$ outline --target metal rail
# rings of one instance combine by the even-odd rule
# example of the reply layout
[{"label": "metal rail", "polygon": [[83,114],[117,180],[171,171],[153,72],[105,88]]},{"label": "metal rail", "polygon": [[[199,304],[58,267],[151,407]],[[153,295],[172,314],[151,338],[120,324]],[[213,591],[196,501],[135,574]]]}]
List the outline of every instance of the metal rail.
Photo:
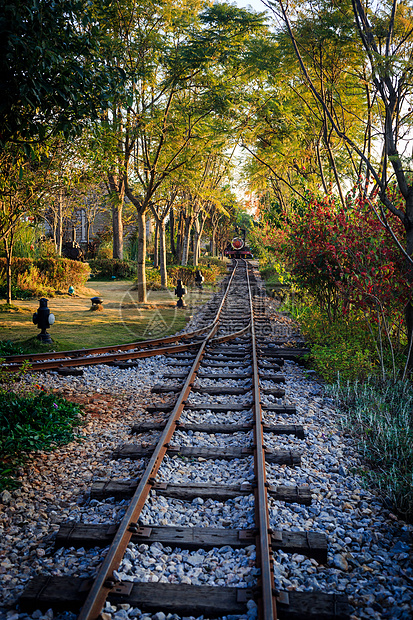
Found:
[{"label": "metal rail", "polygon": [[201,344],[184,385],[155,449],[116,533],[78,617],[78,620],[95,620],[100,614],[105,601],[111,589],[117,584],[112,572],[118,567],[133,534],[137,529],[137,521],[152,487],[155,481],[155,477],[169,446],[169,443],[176,428],[176,423],[184,408],[186,400],[190,392],[198,369],[205,351],[205,347],[215,334],[218,328],[218,321],[239,263],[237,263],[231,275],[227,288],[220,305],[211,329]]},{"label": "metal rail", "polygon": [[105,347],[55,352],[48,352],[24,355],[6,356],[4,364],[1,365],[1,369],[10,372],[17,372],[22,366],[25,361],[36,362],[29,370],[38,372],[67,367],[75,367],[99,364],[130,359],[137,359],[189,350],[198,344],[190,343],[167,348],[167,344],[191,339],[211,330],[215,322],[213,322],[207,326],[191,332],[183,334],[120,345],[114,345]]},{"label": "metal rail", "polygon": [[274,585],[273,565],[271,543],[271,534],[268,510],[268,500],[266,476],[263,425],[259,381],[257,349],[255,331],[253,306],[250,282],[247,263],[246,270],[249,294],[251,321],[252,353],[253,385],[254,438],[254,464],[256,477],[255,498],[255,516],[257,532],[256,539],[256,546],[257,560],[261,569],[260,583],[262,597],[260,601],[260,612],[259,616],[261,620],[277,620],[277,612]]}]

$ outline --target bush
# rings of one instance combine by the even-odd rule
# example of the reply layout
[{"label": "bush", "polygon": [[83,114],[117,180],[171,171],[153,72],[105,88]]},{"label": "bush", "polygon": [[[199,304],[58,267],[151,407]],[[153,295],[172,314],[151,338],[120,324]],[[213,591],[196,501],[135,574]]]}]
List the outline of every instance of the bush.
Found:
[{"label": "bush", "polygon": [[[222,266],[211,264],[210,268],[206,267],[203,265],[198,267],[190,266],[180,266],[172,265],[167,267],[168,283],[170,287],[175,286],[178,279],[186,286],[195,284],[195,273],[198,268],[204,277],[204,283],[214,284],[217,278],[222,272]],[[151,268],[146,270],[147,287],[153,290],[161,290],[161,283],[160,272],[155,269]]]},{"label": "bush", "polygon": [[15,343],[10,340],[3,340],[1,341],[0,342],[0,358],[11,355],[16,355],[23,354],[24,352],[21,346],[16,343]]},{"label": "bush", "polygon": [[13,484],[16,468],[26,460],[30,452],[42,450],[49,450],[69,442],[74,438],[73,428],[79,425],[81,413],[79,406],[69,402],[55,395],[42,392],[25,396],[19,396],[12,392],[2,392],[0,400],[0,490]]},{"label": "bush", "polygon": [[[89,276],[89,267],[87,264],[63,258],[56,259],[52,258],[43,259],[15,258],[12,261],[12,291],[16,297],[39,296],[52,295],[58,292],[67,292],[69,285],[78,286],[84,286]],[[6,285],[6,260],[0,257],[0,291],[5,291]]]},{"label": "bush", "polygon": [[199,269],[204,277],[204,282],[207,283],[214,284],[221,271],[220,266],[212,264],[209,268],[204,265],[196,267],[192,266],[171,266],[167,268],[168,277],[174,286],[179,278],[184,285],[193,285],[195,282],[195,272]]},{"label": "bush", "polygon": [[368,484],[372,483],[377,487],[387,503],[393,504],[395,510],[409,521],[413,521],[413,388],[409,381],[379,381],[375,378],[370,378],[362,383],[348,384],[338,381],[330,391],[340,401],[344,416],[344,425],[357,439],[363,455],[372,469],[365,472]]},{"label": "bush", "polygon": [[326,311],[322,311],[314,304],[308,304],[304,303],[294,303],[293,307],[284,306],[286,309],[290,309],[294,319],[299,322],[303,333],[310,341],[311,355],[311,364],[327,382],[334,382],[339,375],[342,380],[361,380],[380,371],[379,358],[376,349],[374,339],[367,327],[362,315],[356,313],[338,318],[332,324]]},{"label": "bush", "polygon": [[220,258],[216,257],[201,257],[199,261],[200,266],[204,267],[205,266],[209,264],[212,266],[218,267],[221,273],[225,274],[227,270],[228,261],[222,260]]},{"label": "bush", "polygon": [[110,278],[114,276],[120,279],[132,278],[132,277],[136,276],[137,266],[134,262],[125,260],[106,258],[97,258],[89,261],[90,270],[91,270],[93,274],[99,278]]}]

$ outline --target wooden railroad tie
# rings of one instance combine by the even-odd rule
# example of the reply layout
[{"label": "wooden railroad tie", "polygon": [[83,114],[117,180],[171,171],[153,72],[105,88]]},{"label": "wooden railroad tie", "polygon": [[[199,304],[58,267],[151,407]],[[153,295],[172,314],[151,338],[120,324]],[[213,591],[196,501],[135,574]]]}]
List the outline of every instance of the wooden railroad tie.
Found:
[{"label": "wooden railroad tie", "polygon": [[[199,432],[213,434],[219,433],[224,434],[230,434],[238,432],[250,432],[253,428],[252,423],[238,424],[215,424],[199,423],[195,424],[191,423],[180,423],[176,425],[178,430],[186,431]],[[304,439],[304,429],[302,425],[288,424],[279,424],[275,425],[267,424],[263,424],[263,431],[279,435],[295,435],[297,438]],[[132,432],[137,434],[160,430],[166,425],[166,421],[162,422],[154,422],[150,421],[136,424],[132,426]]]},{"label": "wooden railroad tie", "polygon": [[[177,456],[189,458],[197,458],[213,460],[231,460],[237,458],[245,458],[253,455],[253,448],[244,448],[239,446],[210,447],[169,445],[167,451],[169,456]],[[133,444],[122,444],[113,454],[113,459],[127,458],[135,460],[151,456],[154,451],[156,444],[144,446]],[[265,449],[265,458],[268,463],[298,466],[301,464],[301,454],[291,450],[275,450]]]},{"label": "wooden railroad tie", "polygon": [[[114,587],[109,593],[108,601],[113,604],[125,603],[147,612],[155,612],[161,610],[165,612],[177,613],[183,616],[197,616],[201,614],[213,618],[225,615],[245,613],[247,601],[254,598],[254,593],[250,589],[230,587],[199,586],[165,583],[140,583],[124,582]],[[78,611],[84,601],[92,584],[91,580],[78,577],[62,577],[38,576],[29,582],[19,600],[20,609],[24,612],[36,609],[46,610],[50,608],[55,610]],[[349,609],[346,596],[316,592],[290,592],[280,592],[277,602],[277,615],[280,620],[349,620]]]},{"label": "wooden railroad tie", "polygon": [[[144,543],[150,545],[157,541],[165,547],[191,550],[220,548],[227,545],[235,549],[240,549],[255,543],[255,531],[217,528],[152,526],[141,526],[138,531],[132,535],[131,541],[136,544]],[[61,547],[90,548],[96,546],[106,547],[111,543],[117,530],[117,524],[96,524],[74,523],[70,521],[61,525],[55,540],[55,550]],[[280,550],[290,554],[299,553],[315,559],[320,564],[326,564],[328,547],[326,534],[310,531],[292,532],[284,530],[275,530],[271,537],[271,545],[273,550]]]},{"label": "wooden railroad tie", "polygon": [[[222,501],[252,494],[255,488],[249,483],[223,485],[208,483],[184,483],[178,484],[155,482],[152,487],[157,494],[185,501],[191,501],[196,498],[210,499]],[[117,480],[108,480],[93,482],[90,493],[90,498],[101,500],[108,497],[113,497],[117,500],[131,498],[141,479]],[[279,485],[275,486],[269,485],[268,493],[274,500],[307,505],[311,505],[311,491],[308,485],[294,486]]]},{"label": "wooden railroad tie", "polygon": [[[209,410],[213,412],[238,411],[247,411],[252,408],[252,404],[227,403],[190,403],[186,402],[185,405],[186,409],[194,411],[202,411]],[[262,404],[263,411],[269,411],[283,415],[292,415],[296,414],[296,410],[294,406],[270,405]],[[173,411],[174,403],[158,403],[160,404],[150,405],[145,408],[148,413],[160,413]]]}]

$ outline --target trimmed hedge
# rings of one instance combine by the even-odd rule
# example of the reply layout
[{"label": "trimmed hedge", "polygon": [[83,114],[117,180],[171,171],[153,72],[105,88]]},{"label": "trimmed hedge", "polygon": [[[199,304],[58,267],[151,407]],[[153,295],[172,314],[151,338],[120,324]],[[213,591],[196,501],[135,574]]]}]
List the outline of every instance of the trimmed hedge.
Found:
[{"label": "trimmed hedge", "polygon": [[117,259],[105,258],[97,258],[89,261],[90,270],[95,276],[103,278],[115,276],[117,278],[127,278],[136,276],[137,266],[135,262]]},{"label": "trimmed hedge", "polygon": [[[90,273],[89,264],[64,258],[43,258],[39,259],[23,258],[12,258],[12,287],[14,296],[26,296],[29,294],[36,296],[52,295],[58,292],[67,292],[69,286],[85,286]],[[6,258],[0,258],[0,292],[5,291],[6,283]]]},{"label": "trimmed hedge", "polygon": [[[195,285],[195,273],[198,268],[204,277],[204,283],[214,284],[217,278],[222,272],[222,268],[217,265],[211,265],[209,268],[204,265],[199,265],[198,267],[188,266],[177,266],[175,265],[167,267],[168,285],[171,287],[176,285],[177,280],[180,279],[185,286]],[[159,290],[161,287],[160,271],[153,269],[147,269],[146,274],[147,282],[147,286],[153,290]]]},{"label": "trimmed hedge", "polygon": [[175,285],[177,280],[180,279],[184,285],[191,285],[195,283],[195,272],[199,269],[204,277],[204,282],[214,284],[220,273],[219,267],[215,265],[211,265],[209,268],[204,265],[199,265],[198,267],[190,266],[172,266],[167,268],[168,278],[172,281],[169,283]]}]

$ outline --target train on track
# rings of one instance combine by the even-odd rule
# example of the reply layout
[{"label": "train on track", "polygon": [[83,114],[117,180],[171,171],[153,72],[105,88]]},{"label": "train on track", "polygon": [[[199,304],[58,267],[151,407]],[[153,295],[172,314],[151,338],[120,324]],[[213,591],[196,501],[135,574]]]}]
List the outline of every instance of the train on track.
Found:
[{"label": "train on track", "polygon": [[253,255],[249,247],[245,243],[245,239],[238,237],[234,237],[231,242],[228,243],[224,251],[224,256],[228,258],[235,259],[253,259]]}]

